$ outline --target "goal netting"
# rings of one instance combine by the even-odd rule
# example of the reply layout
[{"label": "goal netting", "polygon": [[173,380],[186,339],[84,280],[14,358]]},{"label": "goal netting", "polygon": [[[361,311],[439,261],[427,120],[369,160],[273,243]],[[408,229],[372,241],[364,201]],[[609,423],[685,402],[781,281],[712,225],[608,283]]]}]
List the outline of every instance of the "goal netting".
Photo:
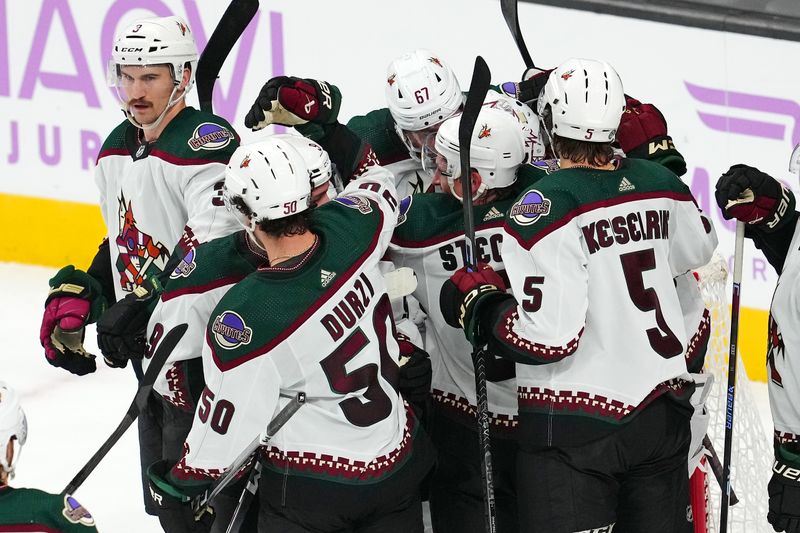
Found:
[{"label": "goal netting", "polygon": [[[766,486],[770,476],[773,453],[772,444],[760,418],[751,383],[747,375],[740,355],[737,360],[732,458],[731,476],[732,486],[740,502],[729,509],[728,531],[735,533],[769,533],[773,530],[766,520],[768,499]],[[716,256],[710,264],[696,272],[705,303],[711,314],[712,323],[711,336],[705,362],[706,371],[714,375],[715,384],[707,400],[707,406],[710,412],[708,434],[721,462],[723,458],[725,425],[726,397],[730,325],[730,295],[726,286],[728,272],[725,260],[720,256]],[[721,490],[706,460],[705,472],[706,499],[707,503],[705,531],[718,532]],[[696,527],[700,525],[701,517],[695,516]]]}]

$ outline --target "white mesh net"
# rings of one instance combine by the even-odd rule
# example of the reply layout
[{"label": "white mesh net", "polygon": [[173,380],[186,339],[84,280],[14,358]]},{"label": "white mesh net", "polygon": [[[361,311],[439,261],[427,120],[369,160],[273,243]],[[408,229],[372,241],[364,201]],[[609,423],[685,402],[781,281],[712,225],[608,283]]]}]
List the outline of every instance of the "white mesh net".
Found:
[{"label": "white mesh net", "polygon": [[[741,356],[737,360],[731,476],[732,486],[740,502],[729,508],[728,531],[734,533],[769,533],[773,530],[766,520],[767,510],[767,484],[771,471],[772,445],[761,421]],[[723,459],[725,422],[730,323],[729,296],[726,292],[727,266],[722,256],[716,256],[711,262],[697,272],[704,300],[711,314],[712,324],[711,336],[705,362],[706,371],[714,373],[715,385],[707,400],[707,405],[711,414],[708,433],[721,463]],[[708,530],[715,532],[719,529],[720,488],[709,468],[708,477],[709,497]]]}]

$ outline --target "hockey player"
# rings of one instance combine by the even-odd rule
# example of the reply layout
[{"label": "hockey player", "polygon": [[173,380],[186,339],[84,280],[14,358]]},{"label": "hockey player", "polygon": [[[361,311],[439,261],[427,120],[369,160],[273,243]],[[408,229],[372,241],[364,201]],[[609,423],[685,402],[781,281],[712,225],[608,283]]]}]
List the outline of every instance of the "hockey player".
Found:
[{"label": "hockey player", "polygon": [[777,180],[756,168],[737,163],[719,178],[716,187],[716,200],[726,219],[734,218],[745,223],[745,234],[764,254],[779,276],[770,308],[767,360],[770,403],[774,426],[774,448],[775,454],[772,477],[768,485],[769,507],[767,519],[775,531],[800,532],[800,420],[797,407],[797,396],[800,389],[800,373],[795,352],[800,346],[800,339],[794,328],[798,318],[798,307],[795,294],[800,264],[798,236],[798,216],[794,194]]},{"label": "hockey player", "polygon": [[290,395],[303,390],[308,403],[277,433],[263,455],[264,467],[259,487],[260,501],[259,531],[344,530],[423,531],[419,485],[433,462],[431,446],[396,391],[398,346],[394,339],[391,307],[378,266],[397,221],[398,204],[390,173],[374,165],[345,189],[342,196],[320,208],[309,208],[310,187],[306,167],[295,149],[270,139],[239,148],[230,161],[225,182],[226,195],[269,258],[269,264],[246,278],[227,292],[211,314],[203,355],[206,383],[182,459],[175,466],[161,462],[151,467],[152,489],[163,505],[191,512],[179,502],[204,489],[268,423]]},{"label": "hockey player", "polygon": [[[437,179],[445,192],[410,196],[401,201],[401,220],[392,239],[389,256],[398,267],[409,266],[417,273],[418,287],[413,294],[428,314],[425,330],[425,346],[434,363],[432,439],[437,449],[437,465],[430,484],[430,508],[434,531],[478,532],[485,527],[476,417],[475,381],[470,346],[461,332],[445,323],[437,302],[442,286],[454,271],[463,266],[463,234],[462,184],[459,174],[458,128],[461,120],[458,115],[444,121],[435,136],[435,145],[427,141],[422,157],[428,162],[433,161]],[[477,120],[478,125],[472,137],[471,150],[473,164],[471,187],[475,209],[477,254],[500,272],[504,268],[499,248],[503,215],[520,192],[544,173],[529,164],[544,154],[536,117],[526,105],[492,91]],[[518,532],[516,489],[516,447],[517,404],[513,362],[504,361],[490,368],[488,388],[498,532]]]},{"label": "hockey player", "polygon": [[27,437],[27,421],[16,392],[0,381],[0,531],[44,531],[56,533],[97,533],[95,522],[90,513],[72,495],[55,495],[37,489],[13,488],[9,486],[9,481],[13,478],[16,464]]},{"label": "hockey player", "polygon": [[518,463],[520,529],[570,533],[577,531],[665,532],[693,531],[687,518],[688,494],[687,457],[691,408],[687,402],[693,387],[683,358],[688,341],[673,279],[708,262],[717,239],[710,222],[699,212],[687,186],[663,166],[635,159],[613,160],[612,145],[626,103],[619,75],[605,62],[572,59],[559,66],[550,77],[536,105],[562,169],[538,181],[517,198],[506,215],[501,253],[515,298],[504,292],[504,281],[485,263],[475,273],[460,269],[442,289],[442,313],[454,325],[462,327],[473,345],[488,345],[489,352],[517,361],[520,444]]},{"label": "hockey player", "polygon": [[[223,206],[221,191],[222,173],[231,154],[238,144],[238,137],[229,124],[220,117],[187,107],[184,98],[193,85],[198,55],[192,32],[181,18],[173,16],[138,20],[117,35],[109,64],[109,81],[116,88],[126,118],[107,138],[98,157],[95,177],[100,193],[100,203],[108,234],[86,272],[67,265],[51,279],[40,335],[48,362],[79,375],[93,372],[96,368],[94,355],[87,353],[82,344],[85,326],[98,320],[107,306],[138,288],[147,280],[167,270],[170,254],[180,240],[186,248],[214,237],[230,233],[237,226]],[[125,365],[127,358],[115,362],[113,354],[105,360],[111,366]]]},{"label": "hockey player", "polygon": [[451,68],[435,53],[420,48],[395,59],[387,67],[385,92],[387,107],[351,118],[345,126],[337,121],[342,95],[337,87],[322,81],[283,76],[273,78],[266,83],[245,119],[245,126],[257,130],[273,123],[294,126],[304,135],[325,145],[347,142],[352,134],[368,143],[376,153],[379,163],[394,174],[399,197],[427,191],[431,188],[432,176],[423,170],[420,159],[423,141],[433,133],[444,120],[461,110],[464,100],[459,84]]}]

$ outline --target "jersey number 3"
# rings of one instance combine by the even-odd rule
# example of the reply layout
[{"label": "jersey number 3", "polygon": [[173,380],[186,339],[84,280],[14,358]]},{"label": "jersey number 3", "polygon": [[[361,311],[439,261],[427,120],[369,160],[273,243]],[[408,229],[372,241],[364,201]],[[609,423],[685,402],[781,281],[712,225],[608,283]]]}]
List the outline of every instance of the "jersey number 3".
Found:
[{"label": "jersey number 3", "polygon": [[623,254],[620,258],[630,298],[639,310],[644,312],[655,311],[657,328],[651,328],[646,330],[650,345],[658,354],[667,359],[681,354],[685,351],[682,343],[672,331],[665,320],[658,296],[654,288],[644,288],[643,271],[653,270],[655,266],[655,252],[652,248],[639,251]]}]

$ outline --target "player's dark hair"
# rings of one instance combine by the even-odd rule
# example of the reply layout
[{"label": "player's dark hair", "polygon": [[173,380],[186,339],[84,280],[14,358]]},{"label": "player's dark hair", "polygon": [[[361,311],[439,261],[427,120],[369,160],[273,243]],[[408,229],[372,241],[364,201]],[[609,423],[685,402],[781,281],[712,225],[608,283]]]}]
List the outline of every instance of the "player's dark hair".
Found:
[{"label": "player's dark hair", "polygon": [[608,164],[613,158],[613,149],[611,143],[601,143],[581,141],[553,135],[552,145],[554,153],[560,158],[576,162],[584,161],[588,164],[594,166],[603,166]]},{"label": "player's dark hair", "polygon": [[[309,230],[311,226],[310,215],[316,205],[312,204],[308,209],[302,212],[279,219],[273,220],[261,220],[258,224],[259,229],[271,236],[278,237],[284,237],[302,234]],[[241,196],[235,196],[229,200],[234,207],[248,218],[252,216],[253,212],[246,204]]]}]

